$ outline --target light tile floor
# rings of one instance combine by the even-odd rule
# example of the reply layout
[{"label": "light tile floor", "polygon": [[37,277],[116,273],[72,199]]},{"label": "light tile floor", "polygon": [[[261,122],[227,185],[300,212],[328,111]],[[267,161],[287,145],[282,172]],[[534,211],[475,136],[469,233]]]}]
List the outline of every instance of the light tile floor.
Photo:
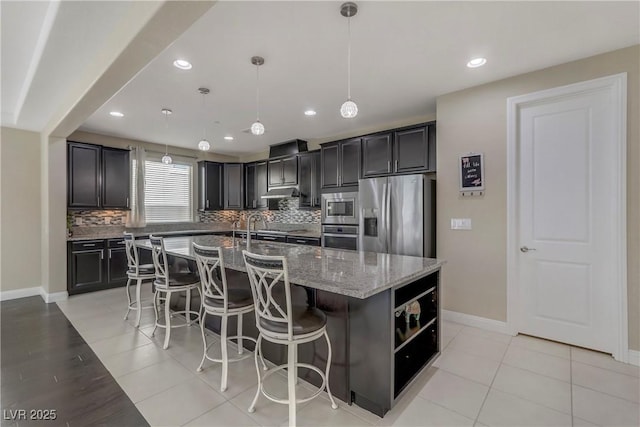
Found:
[{"label": "light tile floor", "polygon": [[[607,355],[562,344],[520,335],[515,337],[444,321],[442,338],[443,352],[434,365],[417,378],[405,395],[383,419],[357,407],[339,401],[339,410],[332,410],[325,395],[298,406],[298,425],[305,426],[635,426],[640,425],[640,376],[638,367],[617,362]],[[71,297],[57,304],[81,334],[150,424],[156,426],[286,426],[288,418],[287,407],[261,398],[254,413],[248,413],[247,408],[255,393],[257,382],[253,358],[230,365],[228,390],[224,393],[219,392],[221,367],[209,361],[202,373],[195,372],[203,353],[200,332],[197,326],[172,330],[170,349],[162,350],[164,330],[159,330],[152,337],[153,311],[144,309],[140,330],[133,327],[135,312],[131,313],[127,321],[123,320],[126,304],[125,291],[121,288]],[[272,393],[284,397],[286,393],[285,377],[274,376],[268,387]],[[300,394],[310,393],[309,385],[300,381]],[[210,334],[209,339],[217,341],[217,336]]]}]

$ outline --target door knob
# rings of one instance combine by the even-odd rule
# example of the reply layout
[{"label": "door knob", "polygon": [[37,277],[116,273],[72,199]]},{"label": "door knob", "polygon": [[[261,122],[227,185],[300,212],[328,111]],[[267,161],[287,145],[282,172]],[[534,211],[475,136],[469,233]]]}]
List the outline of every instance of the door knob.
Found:
[{"label": "door knob", "polygon": [[525,246],[524,246],[520,248],[520,251],[524,253],[531,251],[535,251],[537,249],[533,248],[529,248]]}]

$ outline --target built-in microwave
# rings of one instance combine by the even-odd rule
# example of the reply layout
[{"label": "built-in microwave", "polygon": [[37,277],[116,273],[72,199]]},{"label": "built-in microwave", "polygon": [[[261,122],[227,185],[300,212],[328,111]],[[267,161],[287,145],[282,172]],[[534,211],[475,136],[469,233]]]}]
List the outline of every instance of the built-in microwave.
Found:
[{"label": "built-in microwave", "polygon": [[322,218],[321,220],[323,224],[347,224],[358,225],[359,221],[358,210],[358,192],[345,192],[343,193],[330,193],[322,194]]}]

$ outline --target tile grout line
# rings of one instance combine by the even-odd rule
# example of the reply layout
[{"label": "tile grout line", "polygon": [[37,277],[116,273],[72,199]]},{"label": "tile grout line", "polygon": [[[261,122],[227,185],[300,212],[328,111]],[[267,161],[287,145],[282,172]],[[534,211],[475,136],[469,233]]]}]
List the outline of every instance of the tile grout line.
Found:
[{"label": "tile grout line", "polygon": [[[502,366],[504,358],[508,349],[508,346],[507,348],[502,357],[490,384],[489,387],[478,412],[474,421],[474,425],[479,422],[479,417],[483,409],[489,394],[493,388],[493,383],[494,383],[501,366]],[[508,345],[511,345],[511,340],[510,338]]]},{"label": "tile grout line", "polygon": [[570,359],[569,357],[570,373],[570,399],[571,421],[571,426],[573,427],[574,425],[574,420],[573,401],[573,378],[572,376],[573,372],[572,373],[573,358],[572,354],[573,350],[572,347],[569,347],[569,353]]}]

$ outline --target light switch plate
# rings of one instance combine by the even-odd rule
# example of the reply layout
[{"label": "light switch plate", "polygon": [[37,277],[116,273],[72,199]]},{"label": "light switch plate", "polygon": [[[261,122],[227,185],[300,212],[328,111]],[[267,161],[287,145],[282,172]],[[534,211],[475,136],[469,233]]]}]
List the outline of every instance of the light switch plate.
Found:
[{"label": "light switch plate", "polygon": [[75,221],[75,225],[82,225],[83,223],[82,218],[80,217],[76,217]]},{"label": "light switch plate", "polygon": [[451,229],[454,230],[471,230],[472,228],[472,223],[470,218],[452,218],[451,221]]},{"label": "light switch plate", "polygon": [[108,216],[104,218],[104,221],[106,225],[112,224],[111,223],[111,217],[108,217]]}]

